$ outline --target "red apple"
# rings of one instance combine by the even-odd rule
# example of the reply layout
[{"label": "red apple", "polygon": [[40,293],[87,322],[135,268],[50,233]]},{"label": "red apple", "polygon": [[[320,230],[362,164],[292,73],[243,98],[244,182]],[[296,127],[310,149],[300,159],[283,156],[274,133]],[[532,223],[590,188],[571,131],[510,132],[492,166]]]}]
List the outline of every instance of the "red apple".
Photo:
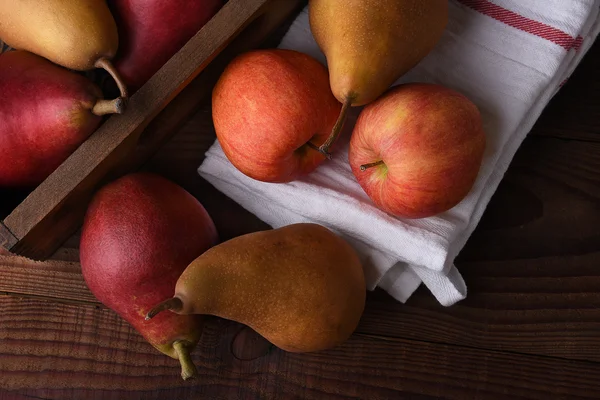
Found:
[{"label": "red apple", "polygon": [[374,102],[365,107],[359,116],[351,137],[349,152],[349,161],[353,172],[361,186],[377,207],[395,216],[409,218],[424,218],[443,212],[457,205],[471,190],[481,165],[486,141],[478,108],[464,95],[440,85],[420,83],[411,83],[394,87]]},{"label": "red apple", "polygon": [[277,49],[267,49],[248,52],[239,56],[230,63],[221,76],[213,91],[212,112],[216,134],[225,154],[234,166],[246,175],[254,179],[267,182],[289,182],[315,169],[325,158],[316,148],[328,138],[342,106],[331,93],[327,69],[315,59],[307,55],[293,50]]}]

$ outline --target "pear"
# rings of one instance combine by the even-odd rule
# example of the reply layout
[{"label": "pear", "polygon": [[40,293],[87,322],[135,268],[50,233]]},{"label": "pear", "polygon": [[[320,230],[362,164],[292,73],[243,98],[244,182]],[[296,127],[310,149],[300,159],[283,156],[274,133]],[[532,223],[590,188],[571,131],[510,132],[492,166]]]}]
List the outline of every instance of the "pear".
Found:
[{"label": "pear", "polygon": [[368,104],[380,96],[398,79],[412,68],[430,52],[440,39],[448,21],[448,0],[309,0],[309,21],[312,33],[318,45],[326,57],[329,70],[331,90],[339,102],[343,104],[339,117],[329,137],[318,149],[325,155],[330,157],[328,150],[338,137],[345,121],[347,112],[350,107]]},{"label": "pear", "polygon": [[224,0],[108,0],[108,6],[118,25],[120,43],[119,50],[114,62],[115,67],[119,72],[131,93],[135,92],[145,83],[214,16],[224,4]]},{"label": "pear", "polygon": [[200,202],[179,185],[153,173],[138,172],[126,175],[104,186],[96,193],[86,213],[80,243],[80,256],[82,272],[85,282],[96,298],[127,321],[155,348],[166,355],[180,361],[182,378],[186,380],[197,376],[197,371],[191,360],[190,353],[200,339],[203,321],[201,315],[180,316],[172,313],[163,315],[150,323],[145,322],[145,315],[156,303],[172,293],[177,280],[188,264],[210,247],[218,242],[218,234],[210,216]]},{"label": "pear", "polygon": [[23,50],[17,50],[0,53],[0,187],[21,188],[30,188],[39,184],[49,175],[96,130],[102,121],[102,115],[124,112],[124,105],[122,99],[104,100],[100,88],[84,76],[57,65],[42,57]]},{"label": "pear", "polygon": [[291,352],[310,352],[331,348],[345,341],[354,331],[361,317],[365,305],[366,289],[362,266],[353,248],[343,239],[321,225],[309,223],[298,223],[276,229],[256,232],[236,237],[211,248],[191,263],[177,281],[174,297],[159,304],[150,311],[146,318],[150,319],[166,310],[179,314],[208,314],[235,321],[247,325],[280,349]]},{"label": "pear", "polygon": [[105,69],[115,80],[124,99],[128,97],[127,89],[110,60],[115,57],[119,42],[117,26],[105,0],[0,0],[0,38],[12,48],[26,50],[46,58],[54,63],[75,71],[85,71],[97,68]]}]

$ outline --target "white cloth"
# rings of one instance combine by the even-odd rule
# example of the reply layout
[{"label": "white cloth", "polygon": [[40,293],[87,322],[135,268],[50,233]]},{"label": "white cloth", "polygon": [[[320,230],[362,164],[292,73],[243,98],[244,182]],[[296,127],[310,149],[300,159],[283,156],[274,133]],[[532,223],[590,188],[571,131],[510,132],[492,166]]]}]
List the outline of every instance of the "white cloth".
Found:
[{"label": "white cloth", "polygon": [[[347,144],[359,109],[352,109],[333,159],[325,162],[309,175],[296,181],[284,184],[263,183],[250,179],[235,169],[225,157],[217,141],[209,150],[198,172],[211,184],[274,228],[297,222],[316,222],[328,227],[344,237],[357,249],[363,260],[369,291],[379,286],[399,301],[405,302],[423,281],[441,304],[448,306],[466,298],[466,286],[453,261],[476,226],[519,146],[548,102],[572,72],[597,36],[600,28],[600,0],[449,0],[449,22],[441,41],[429,55],[396,83],[418,81],[442,84],[466,94],[480,108],[487,137],[487,147],[482,167],[472,190],[460,204],[438,216],[415,220],[406,220],[392,217],[376,208],[362,190],[351,172],[347,158]],[[278,47],[297,50],[312,55],[325,65],[326,61],[312,37],[306,8],[297,18]]]}]

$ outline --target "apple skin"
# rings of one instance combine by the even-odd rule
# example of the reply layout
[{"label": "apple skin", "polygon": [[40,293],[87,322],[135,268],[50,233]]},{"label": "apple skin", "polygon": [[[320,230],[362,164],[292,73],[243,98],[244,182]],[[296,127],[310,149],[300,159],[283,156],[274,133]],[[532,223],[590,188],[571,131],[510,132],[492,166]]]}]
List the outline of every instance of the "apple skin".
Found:
[{"label": "apple skin", "polygon": [[278,49],[267,49],[247,52],[237,57],[228,65],[214,88],[212,98],[212,115],[217,137],[226,156],[239,171],[256,180],[267,182],[289,182],[314,170],[326,157],[318,151],[308,146],[307,141],[318,147],[328,138],[342,107],[330,91],[328,71],[326,67],[310,56],[294,50]]},{"label": "apple skin", "polygon": [[[391,88],[378,99],[364,108],[358,118],[351,137],[349,151],[349,160],[353,173],[363,189],[378,208],[394,216],[406,218],[424,218],[444,212],[458,204],[470,191],[481,167],[486,141],[479,110],[467,97],[453,90],[440,85],[425,83],[408,83]],[[384,163],[361,170],[361,165],[378,162]]]}]

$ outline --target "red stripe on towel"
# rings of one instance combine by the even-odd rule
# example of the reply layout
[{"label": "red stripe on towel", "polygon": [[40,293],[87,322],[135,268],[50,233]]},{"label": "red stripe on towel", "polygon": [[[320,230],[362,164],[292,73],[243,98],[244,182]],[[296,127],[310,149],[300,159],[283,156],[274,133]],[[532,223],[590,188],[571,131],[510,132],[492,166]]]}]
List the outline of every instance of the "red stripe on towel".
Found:
[{"label": "red stripe on towel", "polygon": [[577,50],[581,46],[583,39],[581,36],[574,37],[556,28],[535,20],[530,19],[505,8],[499,6],[487,0],[457,0],[458,2],[483,14],[512,27],[550,41],[561,46],[567,50],[573,49]]}]

